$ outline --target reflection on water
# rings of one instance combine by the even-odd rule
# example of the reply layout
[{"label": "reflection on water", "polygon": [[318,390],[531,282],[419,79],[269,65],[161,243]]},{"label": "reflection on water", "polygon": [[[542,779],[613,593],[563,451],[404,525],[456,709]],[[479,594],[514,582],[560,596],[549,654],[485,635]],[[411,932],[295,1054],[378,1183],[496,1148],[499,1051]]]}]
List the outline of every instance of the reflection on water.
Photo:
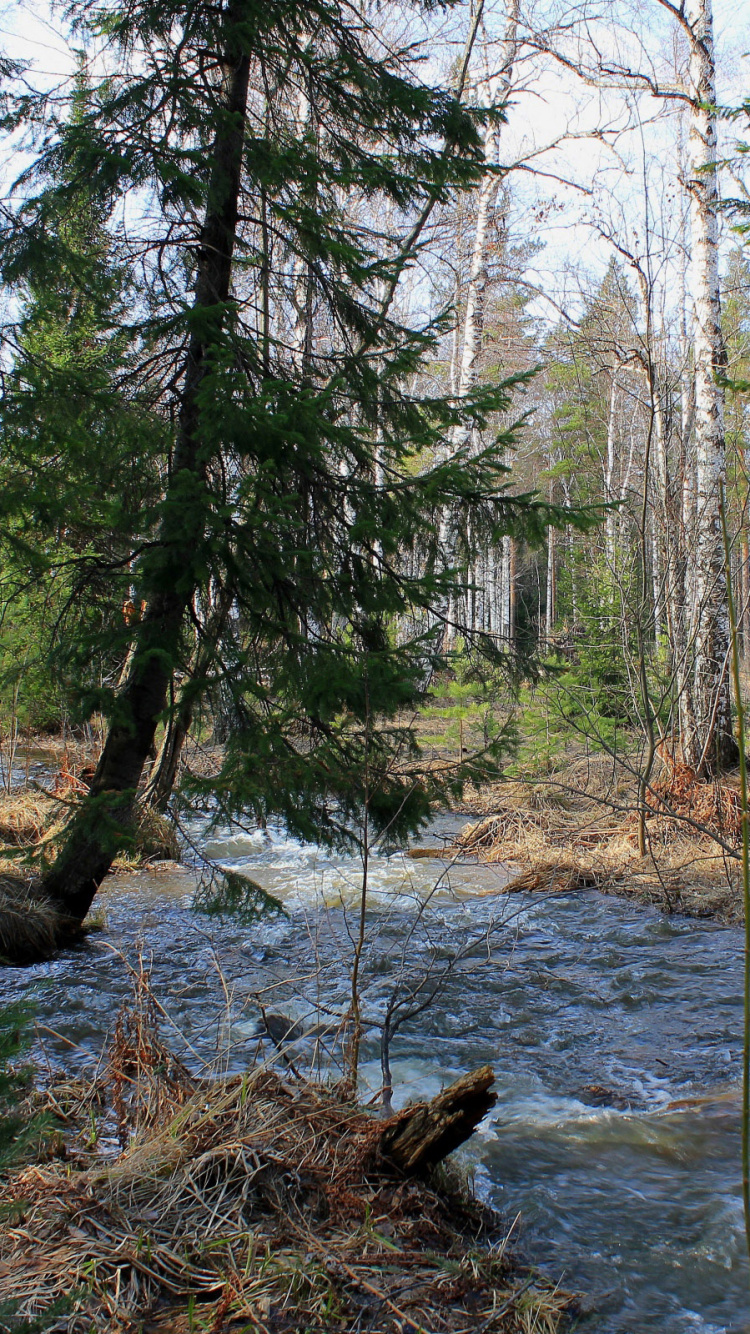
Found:
[{"label": "reflection on water", "polygon": [[[503,897],[501,870],[470,866],[454,867],[396,856],[373,863],[364,1005],[367,1028],[362,1076],[378,1089],[380,1027],[398,978],[404,995],[427,975],[443,984],[429,1006],[402,1027],[393,1040],[392,1062],[397,1099],[429,1094],[468,1068],[490,1060],[498,1075],[499,1103],[467,1149],[479,1187],[511,1220],[517,1213],[525,1252],[563,1282],[588,1293],[593,1310],[579,1328],[599,1334],[716,1334],[750,1330],[740,1194],[738,1098],[742,978],[740,933],[711,923],[668,919],[604,897]],[[360,870],[354,860],[306,849],[276,833],[216,838],[206,851],[247,872],[285,902],[289,916],[245,928],[191,915],[192,873],[170,869],[112,879],[102,896],[107,927],[51,964],[2,976],[3,997],[36,980],[41,1018],[79,1048],[75,1053],[48,1036],[49,1050],[75,1062],[98,1050],[128,986],[125,958],[133,962],[138,939],[153,965],[154,985],[195,1061],[221,1059],[238,1068],[255,1055],[259,992],[265,1004],[302,1020],[335,1019],[345,1011]],[[314,1049],[302,1043],[300,1061]]]}]

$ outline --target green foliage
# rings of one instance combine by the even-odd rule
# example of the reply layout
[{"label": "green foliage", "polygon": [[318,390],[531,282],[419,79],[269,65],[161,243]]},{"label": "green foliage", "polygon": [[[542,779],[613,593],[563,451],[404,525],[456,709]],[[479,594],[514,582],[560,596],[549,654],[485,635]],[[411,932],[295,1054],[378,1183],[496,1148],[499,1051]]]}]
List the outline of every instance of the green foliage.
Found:
[{"label": "green foliage", "polygon": [[223,920],[229,918],[244,926],[250,926],[270,916],[286,915],[283,904],[251,878],[237,872],[222,868],[214,870],[203,878],[194,895],[192,906],[194,911]]},{"label": "green foliage", "polygon": [[[121,608],[128,594],[128,566],[134,539],[155,496],[154,450],[164,432],[135,393],[118,389],[132,367],[132,334],[125,321],[126,304],[132,296],[126,267],[117,261],[102,202],[96,199],[73,152],[34,201],[39,234],[28,238],[26,254],[13,232],[6,237],[5,274],[25,301],[15,332],[15,361],[5,385],[0,456],[0,694],[6,715],[12,710],[21,727],[54,729],[67,715],[82,716],[104,678],[116,675],[127,645]],[[80,76],[73,91],[70,120],[61,133],[61,152],[85,118],[90,92]]]},{"label": "green foliage", "polygon": [[70,1295],[53,1302],[40,1316],[28,1318],[21,1317],[17,1314],[19,1302],[0,1302],[0,1334],[44,1334],[55,1326],[59,1318],[63,1317],[71,1311],[76,1299]]},{"label": "green foliage", "polygon": [[[506,658],[488,659],[459,636],[452,650],[447,670],[436,678],[421,712],[423,725],[422,744],[456,756],[475,755],[481,763],[496,761],[498,766],[515,750],[518,740],[514,723],[515,697],[521,678],[515,679],[513,666]],[[531,663],[531,675],[536,670]]]},{"label": "green foliage", "polygon": [[[19,1059],[31,1044],[30,1025],[34,1010],[26,1001],[0,1007],[0,1184],[4,1173],[38,1152],[49,1124],[48,1118],[39,1115],[31,1116],[20,1107],[28,1089],[31,1073],[28,1067],[19,1064]],[[50,1323],[70,1310],[74,1299],[67,1297],[54,1304],[38,1317],[25,1318],[17,1315],[19,1302],[0,1302],[0,1334],[38,1334],[50,1328]],[[0,1217],[7,1217],[7,1207],[0,1205]]]},{"label": "green foliage", "polygon": [[27,1092],[30,1074],[29,1069],[18,1065],[18,1059],[29,1046],[32,1011],[28,1004],[19,1002],[0,1008],[0,1173],[17,1163],[38,1140],[42,1124],[41,1117],[31,1118],[18,1107]]},{"label": "green foliage", "polygon": [[[19,478],[2,499],[16,584],[10,600],[15,609],[27,588],[19,571],[30,566],[53,625],[52,657],[80,716],[95,708],[132,736],[149,730],[118,688],[120,665],[129,653],[131,681],[163,677],[204,717],[220,702],[232,724],[218,775],[189,777],[184,792],[221,820],[280,815],[301,838],[337,840],[356,836],[365,807],[377,831],[400,839],[427,819],[435,801],[496,770],[500,736],[462,772],[438,775],[421,766],[414,731],[398,720],[416,712],[445,661],[444,610],[463,588],[472,543],[497,543],[506,532],[542,542],[548,523],[593,522],[512,490],[506,460],[515,432],[494,425],[508,418],[517,379],[499,376],[460,400],[429,391],[427,371],[447,328],[447,312],[400,320],[391,299],[398,279],[420,250],[384,236],[378,212],[390,209],[404,237],[415,219],[479,181],[484,169],[480,123],[489,113],[467,109],[451,91],[429,85],[409,49],[385,55],[350,11],[326,0],[231,5],[96,2],[71,7],[83,34],[114,52],[107,75],[76,91],[65,123],[53,123],[46,99],[19,99],[16,122],[38,124],[44,134],[1,256],[5,282],[26,299],[6,420],[5,475]],[[237,191],[228,201],[226,80],[248,60],[250,86]],[[440,536],[445,517],[471,514],[471,533],[447,563]],[[226,291],[205,292],[210,255],[232,252]],[[471,649],[500,671],[505,661],[490,638],[477,637]],[[489,442],[483,449],[453,446],[457,430],[468,442],[476,428]],[[168,602],[176,616],[137,614]],[[227,69],[206,76],[206,52]],[[142,224],[128,231],[120,222],[135,211]],[[92,806],[89,834],[102,814]]]}]

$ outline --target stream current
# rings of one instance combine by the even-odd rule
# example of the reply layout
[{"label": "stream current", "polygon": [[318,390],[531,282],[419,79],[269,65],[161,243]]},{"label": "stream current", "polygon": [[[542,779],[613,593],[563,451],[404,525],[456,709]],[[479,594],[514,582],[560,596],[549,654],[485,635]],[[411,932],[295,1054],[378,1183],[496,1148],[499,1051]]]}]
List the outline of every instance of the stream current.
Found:
[{"label": "stream current", "polygon": [[[741,933],[709,922],[671,918],[596,894],[562,896],[502,895],[503,868],[445,864],[396,855],[371,861],[363,990],[363,1095],[380,1088],[380,1038],[387,1001],[400,981],[400,996],[427,978],[420,1000],[439,986],[429,1006],[402,1026],[392,1039],[394,1103],[432,1094],[461,1073],[489,1061],[496,1072],[499,1102],[463,1152],[479,1191],[509,1220],[522,1253],[565,1287],[582,1291],[586,1312],[577,1328],[589,1334],[722,1334],[750,1329],[740,1187],[739,1097],[742,976]],[[274,831],[213,838],[205,850],[220,862],[245,872],[284,902],[288,914],[247,926],[191,912],[194,874],[171,866],[110,878],[100,896],[106,924],[83,945],[31,970],[0,970],[0,1002],[32,985],[40,1023],[56,1031],[42,1035],[53,1064],[84,1064],[97,1055],[130,988],[128,970],[140,951],[151,968],[153,989],[169,1015],[163,1035],[194,1064],[242,1070],[259,1050],[257,1001],[310,1027],[345,1013],[361,866],[355,860],[305,847]],[[300,1066],[325,1059],[335,1039],[301,1039],[292,1054]]]}]

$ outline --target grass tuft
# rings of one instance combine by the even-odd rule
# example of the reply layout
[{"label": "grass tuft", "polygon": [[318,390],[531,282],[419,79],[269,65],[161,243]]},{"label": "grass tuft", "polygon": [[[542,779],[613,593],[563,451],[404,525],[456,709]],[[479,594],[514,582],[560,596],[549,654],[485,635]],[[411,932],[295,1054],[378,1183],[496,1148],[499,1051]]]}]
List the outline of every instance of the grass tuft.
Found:
[{"label": "grass tuft", "polygon": [[65,1157],[6,1174],[5,1195],[23,1209],[23,1224],[0,1231],[0,1264],[4,1299],[14,1306],[18,1321],[38,1319],[72,1293],[71,1311],[54,1328],[71,1334],[143,1328],[164,1333],[250,1329],[283,1334],[306,1330],[344,1334],[363,1327],[375,1334],[409,1331],[451,1334],[470,1329],[518,1334],[558,1334],[572,1299],[512,1260],[498,1218],[445,1175],[423,1178],[398,1175],[379,1150],[387,1123],[344,1096],[338,1088],[310,1082],[261,1064],[241,1075],[212,1079],[192,1075],[161,1041],[147,975],[139,974],[134,1003],[120,1015],[107,1063],[93,1081],[60,1081],[45,1096],[67,1126]]}]

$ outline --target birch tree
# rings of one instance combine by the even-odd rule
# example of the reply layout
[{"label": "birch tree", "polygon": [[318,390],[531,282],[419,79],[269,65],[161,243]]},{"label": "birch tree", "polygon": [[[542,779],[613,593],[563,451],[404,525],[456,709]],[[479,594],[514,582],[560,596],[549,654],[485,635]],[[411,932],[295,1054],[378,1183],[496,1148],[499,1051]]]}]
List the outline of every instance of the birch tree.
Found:
[{"label": "birch tree", "polygon": [[[686,169],[682,180],[690,202],[689,310],[687,336],[691,374],[682,391],[682,478],[669,477],[663,390],[653,364],[650,371],[656,477],[666,489],[658,499],[667,525],[677,517],[686,532],[687,595],[681,595],[682,575],[674,544],[666,554],[663,574],[653,584],[657,603],[664,588],[667,602],[664,610],[683,669],[678,684],[679,743],[683,758],[703,778],[730,765],[738,755],[732,729],[728,672],[729,624],[719,502],[726,479],[724,396],[725,357],[722,344],[719,274],[716,85],[711,0],[688,0],[681,6],[669,0],[655,0],[655,5],[673,20],[677,40],[668,56],[659,51],[643,8],[636,13],[612,0],[606,11],[609,27],[602,13],[593,14],[586,5],[571,21],[568,46],[546,47],[561,65],[600,90],[620,90],[631,103],[646,99],[651,117],[655,108],[683,108],[689,125]],[[657,561],[660,557],[658,538],[652,543]],[[680,534],[667,534],[671,545]],[[640,122],[640,112],[630,122],[634,126]]]},{"label": "birch tree", "polygon": [[[507,99],[512,85],[518,45],[519,0],[506,0],[503,34],[499,42],[490,42],[485,30],[481,56],[485,69],[478,81],[478,104],[490,113],[483,139],[484,171],[476,192],[476,207],[468,273],[464,286],[459,262],[456,272],[457,317],[452,340],[449,378],[452,391],[459,400],[469,395],[478,381],[482,341],[487,305],[489,248],[501,184],[500,159],[501,123],[499,113]],[[510,637],[510,536],[503,538],[502,556],[498,567],[496,552],[485,553],[471,572],[472,579],[480,584],[483,594],[482,600],[490,615],[481,628],[492,628],[506,638]],[[453,564],[456,553],[455,515],[446,512],[442,519],[441,538],[446,564]],[[479,444],[464,427],[457,427],[451,443],[453,451]],[[449,608],[447,623],[447,643],[453,642],[455,608]],[[496,616],[498,594],[503,603],[500,617]]]},{"label": "birch tree", "polygon": [[699,774],[720,771],[736,761],[737,748],[732,729],[729,672],[730,634],[720,508],[726,473],[723,382],[726,364],[721,325],[718,241],[718,205],[715,72],[711,0],[688,0],[684,12],[660,0],[677,17],[688,37],[690,110],[688,191],[690,196],[691,278],[695,399],[696,509],[695,581],[691,631],[694,647],[691,726],[681,738],[685,759]]}]

